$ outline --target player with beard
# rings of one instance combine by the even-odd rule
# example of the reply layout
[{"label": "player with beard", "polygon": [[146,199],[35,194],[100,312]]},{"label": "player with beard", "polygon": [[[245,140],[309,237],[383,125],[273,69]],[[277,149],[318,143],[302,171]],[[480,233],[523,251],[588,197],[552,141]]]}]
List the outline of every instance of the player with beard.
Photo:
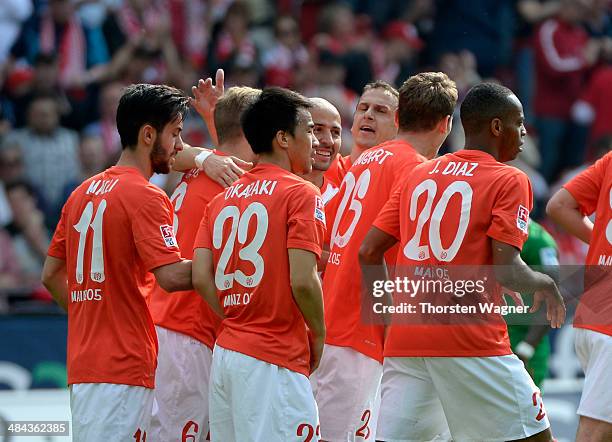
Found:
[{"label": "player with beard", "polygon": [[394,138],[397,133],[397,124],[395,120],[395,114],[398,107],[398,91],[389,84],[381,80],[377,80],[366,85],[356,107],[351,130],[354,144],[350,155],[342,157],[338,155],[324,175],[339,186],[348,170],[361,154],[368,149]]},{"label": "player with beard", "polygon": [[189,100],[179,90],[166,86],[140,84],[128,87],[121,98],[117,109],[117,125],[123,150],[118,163],[81,184],[70,196],[64,207],[45,262],[42,279],[56,300],[68,313],[68,334],[67,365],[74,439],[91,441],[128,440],[145,441],[150,423],[157,358],[157,341],[153,322],[148,308],[152,276],[165,291],[191,290],[191,261],[182,259],[173,231],[172,205],[165,193],[147,181],[153,173],[168,173],[182,147],[181,131]]}]

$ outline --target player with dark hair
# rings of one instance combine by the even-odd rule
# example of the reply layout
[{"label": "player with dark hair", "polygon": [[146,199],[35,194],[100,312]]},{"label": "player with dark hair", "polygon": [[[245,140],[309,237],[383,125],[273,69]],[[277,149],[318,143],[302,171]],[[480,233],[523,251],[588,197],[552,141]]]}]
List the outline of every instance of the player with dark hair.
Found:
[{"label": "player with dark hair", "polygon": [[[395,138],[364,151],[355,161],[342,182],[338,196],[334,199],[327,213],[335,213],[328,226],[331,230],[330,251],[323,282],[327,336],[325,350],[321,366],[314,379],[315,395],[320,411],[322,440],[333,442],[367,439],[372,431],[372,409],[382,372],[383,327],[364,323],[361,318],[361,278],[358,257],[359,247],[376,216],[398,184],[409,175],[414,167],[426,159],[434,157],[451,129],[452,115],[457,99],[457,90],[453,81],[442,73],[424,73],[409,77],[400,89],[399,98],[400,105],[397,112],[375,103],[368,104],[360,124],[372,125],[377,131],[362,134],[364,139],[377,139],[379,127],[369,115],[379,112],[391,112],[396,123],[399,122],[399,132]],[[408,117],[407,112],[415,112],[415,118]],[[366,90],[363,103],[367,103],[368,97]],[[385,88],[384,94],[393,95]],[[430,118],[434,112],[438,119]],[[421,121],[421,114],[426,120]]]},{"label": "player with dark hair", "polygon": [[325,229],[325,217],[319,189],[294,174],[304,175],[311,172],[317,141],[313,134],[314,124],[308,111],[311,105],[307,99],[294,92],[279,88],[271,88],[263,91],[257,100],[241,116],[243,131],[254,152],[259,155],[259,163],[208,205],[195,242],[193,283],[195,288],[224,320],[214,348],[210,387],[210,424],[212,440],[224,442],[255,440],[274,442],[302,441],[314,437],[318,430],[318,414],[308,377],[319,365],[325,336],[321,287],[316,271]]},{"label": "player with dark hair", "polygon": [[147,181],[154,172],[165,173],[169,171],[176,155],[183,147],[181,136],[184,115],[188,106],[188,98],[172,87],[140,84],[128,87],[121,98],[117,113],[117,121],[123,149],[120,159],[116,165],[85,181],[72,193],[65,205],[45,262],[42,280],[57,302],[68,311],[68,382],[70,386],[73,438],[90,441],[129,440],[145,441],[151,416],[157,354],[156,335],[148,305],[151,272],[159,285],[167,291],[191,289],[191,261],[182,259],[172,229],[172,206],[166,194]]},{"label": "player with dark hair", "polygon": [[[150,307],[159,342],[158,364],[156,374],[155,402],[150,435],[151,439],[157,441],[179,440],[188,436],[203,438],[208,434],[208,388],[213,348],[220,320],[204,300],[192,290],[172,294],[168,293],[157,283],[153,289]],[[171,197],[174,210],[173,228],[182,256],[188,259],[192,258],[194,241],[207,204],[218,194],[223,191],[223,187],[195,167],[184,174]],[[245,161],[253,161],[254,154],[243,134],[239,117],[258,97],[261,91],[247,87],[232,87],[226,91],[216,104],[214,111],[214,119],[220,145],[214,152],[218,155],[232,155]]]},{"label": "player with dark hair", "polygon": [[[461,118],[466,136],[465,149],[417,166],[402,186],[394,193],[378,216],[360,248],[359,257],[364,273],[372,266],[382,266],[384,253],[399,241],[400,245],[395,276],[402,270],[409,279],[418,279],[419,269],[443,266],[495,266],[495,275],[499,284],[518,292],[535,292],[534,310],[546,298],[548,317],[553,327],[560,327],[565,317],[564,303],[552,277],[531,270],[521,259],[519,253],[527,237],[529,214],[532,204],[531,188],[527,176],[516,168],[503,164],[519,155],[525,132],[522,104],[510,90],[497,84],[484,83],[471,88],[461,107]],[[551,441],[549,425],[539,392],[520,361],[511,351],[506,326],[500,314],[493,312],[475,318],[472,313],[455,312],[438,319],[435,314],[423,312],[422,302],[446,307],[453,306],[455,291],[449,294],[428,293],[422,289],[409,296],[394,293],[395,303],[409,299],[417,309],[415,317],[418,322],[400,324],[391,321],[385,342],[381,406],[377,440],[430,440],[450,428],[453,440],[510,440]],[[502,303],[500,285],[485,286],[483,298],[498,305]],[[480,299],[477,291],[466,295],[464,308],[476,305]]]},{"label": "player with dark hair", "polygon": [[[581,442],[602,442],[612,440],[612,399],[609,393],[612,387],[610,368],[612,364],[612,304],[610,296],[612,289],[611,267],[612,263],[612,152],[608,152],[591,166],[568,182],[552,197],[547,206],[547,214],[558,224],[574,236],[589,244],[586,262],[584,292],[577,307],[574,319],[576,353],[585,373],[585,382],[578,410],[580,418],[576,441]],[[594,223],[587,217],[593,214],[597,214]]]}]

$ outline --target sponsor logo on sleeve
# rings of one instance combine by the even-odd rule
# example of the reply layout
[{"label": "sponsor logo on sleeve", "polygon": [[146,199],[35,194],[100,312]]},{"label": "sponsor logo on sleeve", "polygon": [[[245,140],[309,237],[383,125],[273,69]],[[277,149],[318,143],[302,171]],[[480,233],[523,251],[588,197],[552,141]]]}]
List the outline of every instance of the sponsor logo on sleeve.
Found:
[{"label": "sponsor logo on sleeve", "polygon": [[321,197],[317,195],[315,197],[315,206],[314,215],[315,219],[323,223],[324,224],[326,223],[325,216],[324,207],[324,203]]},{"label": "sponsor logo on sleeve", "polygon": [[168,248],[173,247],[178,247],[178,245],[176,239],[174,235],[173,226],[167,225],[168,224],[164,225],[160,225],[160,231],[165,244]]},{"label": "sponsor logo on sleeve", "polygon": [[517,215],[517,226],[520,230],[526,234],[528,233],[529,217],[529,210],[525,207],[521,205],[519,205]]}]

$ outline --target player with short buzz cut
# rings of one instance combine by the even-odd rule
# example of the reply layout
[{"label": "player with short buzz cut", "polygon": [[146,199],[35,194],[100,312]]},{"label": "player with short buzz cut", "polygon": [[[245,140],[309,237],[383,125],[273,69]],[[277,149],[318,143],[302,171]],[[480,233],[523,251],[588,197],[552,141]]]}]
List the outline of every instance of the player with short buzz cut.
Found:
[{"label": "player with short buzz cut", "polygon": [[[365,323],[362,319],[362,289],[358,253],[360,245],[374,220],[396,186],[407,177],[418,164],[435,156],[451,129],[453,112],[457,101],[457,90],[454,82],[442,73],[429,72],[416,75],[406,80],[399,91],[399,108],[391,112],[392,95],[388,94],[388,106],[369,102],[369,93],[380,89],[367,90],[362,97],[367,106],[357,108],[363,114],[358,123],[364,139],[376,139],[382,129],[380,124],[381,118],[372,117],[377,113],[392,112],[399,131],[395,138],[364,151],[355,161],[347,173],[331,206],[331,212],[336,214],[327,227],[331,228],[330,251],[323,282],[327,336],[324,355],[313,383],[320,414],[322,440],[333,442],[368,439],[373,432],[372,411],[382,372],[383,340],[384,330],[382,326]],[[395,260],[392,252],[387,258]]]},{"label": "player with short buzz cut", "polygon": [[[612,151],[567,183],[552,197],[547,206],[547,214],[558,224],[574,236],[589,244],[586,260],[585,279],[585,291],[577,307],[573,323],[575,329],[575,349],[585,374],[584,388],[577,413],[580,417],[576,441],[581,442],[602,442],[612,440],[612,408],[610,367],[612,367],[612,304],[610,295],[612,290]],[[596,214],[595,223],[591,222],[587,216]]]},{"label": "player with short buzz cut", "polygon": [[[150,436],[151,441],[181,441],[190,436],[204,440],[208,433],[208,388],[213,348],[220,320],[203,299],[192,290],[169,294],[158,283],[153,288],[150,307],[159,342],[158,366],[156,372],[156,385]],[[171,197],[174,208],[174,220],[173,227],[182,257],[192,259],[195,237],[207,204],[218,194],[223,191],[223,187],[196,168],[184,174]],[[247,87],[232,87],[227,90],[215,105],[214,120],[220,146],[213,152],[223,156],[230,155],[249,162],[254,160],[254,154],[244,136],[239,117],[259,96],[260,90]]]},{"label": "player with short buzz cut", "polygon": [[350,154],[343,157],[338,155],[324,175],[328,178],[339,185],[352,164],[365,150],[392,139],[396,136],[398,129],[395,115],[398,105],[399,92],[387,82],[380,80],[376,80],[365,85],[356,107],[351,130],[354,144]]},{"label": "player with short buzz cut", "polygon": [[117,125],[123,148],[118,164],[83,182],[71,195],[65,205],[45,261],[42,280],[58,303],[68,311],[68,336],[67,365],[71,404],[73,439],[81,441],[145,441],[149,430],[157,356],[157,344],[154,326],[148,306],[150,294],[148,289],[153,278],[166,291],[191,290],[191,261],[182,259],[172,230],[172,205],[165,193],[147,181],[155,173],[168,173],[178,152],[183,148],[181,133],[188,100],[179,90],[170,87],[140,84],[128,87],[121,97],[117,112]]},{"label": "player with short buzz cut", "polygon": [[[382,266],[384,252],[399,242],[400,248],[394,274],[404,269],[409,278],[416,279],[422,267],[459,266],[495,266],[497,281],[509,289],[521,292],[535,292],[534,310],[546,298],[548,317],[553,327],[559,327],[566,317],[564,304],[552,277],[531,270],[521,259],[519,253],[527,237],[532,195],[529,180],[523,172],[504,163],[515,158],[521,150],[525,131],[522,104],[509,89],[497,84],[485,83],[472,87],[461,105],[461,118],[466,138],[464,149],[417,166],[380,212],[362,244],[359,255],[363,273],[372,266]],[[499,314],[488,313],[475,319],[472,314],[455,313],[449,324],[419,310],[419,321],[410,324],[391,322],[385,341],[381,406],[376,440],[383,441],[429,440],[449,429],[454,441],[486,440],[491,441],[525,440],[530,441],[551,441],[549,425],[539,392],[520,361],[511,351],[505,323]],[[415,293],[414,303],[452,303],[455,293],[439,295],[422,290]],[[487,298],[501,305],[502,288],[495,282],[485,294]],[[407,298],[395,292],[395,303]]]},{"label": "player with short buzz cut", "polygon": [[283,442],[315,440],[318,433],[318,414],[308,377],[318,366],[325,337],[321,286],[316,272],[325,230],[325,217],[319,189],[296,175],[310,174],[318,142],[313,133],[314,124],[308,111],[311,105],[307,99],[297,93],[281,88],[264,89],[259,97],[241,116],[243,132],[253,150],[259,157],[258,163],[208,205],[195,241],[193,282],[196,289],[223,319],[214,349],[209,393],[211,441],[242,442],[252,441]]}]

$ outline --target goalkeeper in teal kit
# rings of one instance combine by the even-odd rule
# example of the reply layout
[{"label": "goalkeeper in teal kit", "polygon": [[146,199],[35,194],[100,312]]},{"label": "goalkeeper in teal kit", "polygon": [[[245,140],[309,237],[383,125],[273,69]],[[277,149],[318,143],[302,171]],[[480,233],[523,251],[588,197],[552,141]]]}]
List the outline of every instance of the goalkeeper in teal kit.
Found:
[{"label": "goalkeeper in teal kit", "polygon": [[[542,313],[546,309],[541,309],[533,314],[512,314],[505,317],[508,324],[508,332],[513,352],[524,362],[527,370],[537,386],[541,389],[541,385],[548,372],[548,361],[550,354],[550,344],[548,334],[550,329],[545,318]],[[539,224],[530,219],[529,228],[529,237],[525,243],[520,256],[530,267],[547,274],[556,279],[559,271],[558,251],[556,243],[550,234]],[[525,305],[531,306],[533,302],[533,294],[522,294]],[[512,302],[509,296],[505,296],[509,306]]]}]

